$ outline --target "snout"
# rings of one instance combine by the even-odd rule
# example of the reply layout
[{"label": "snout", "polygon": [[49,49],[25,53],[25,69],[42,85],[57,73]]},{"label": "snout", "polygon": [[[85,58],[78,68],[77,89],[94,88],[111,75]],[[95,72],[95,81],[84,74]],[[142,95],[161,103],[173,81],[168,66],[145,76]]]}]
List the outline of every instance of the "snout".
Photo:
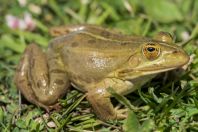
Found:
[{"label": "snout", "polygon": [[165,58],[166,62],[173,66],[178,67],[182,66],[188,63],[190,58],[186,52],[182,49],[177,49],[173,50],[171,54],[167,54],[167,56]]}]

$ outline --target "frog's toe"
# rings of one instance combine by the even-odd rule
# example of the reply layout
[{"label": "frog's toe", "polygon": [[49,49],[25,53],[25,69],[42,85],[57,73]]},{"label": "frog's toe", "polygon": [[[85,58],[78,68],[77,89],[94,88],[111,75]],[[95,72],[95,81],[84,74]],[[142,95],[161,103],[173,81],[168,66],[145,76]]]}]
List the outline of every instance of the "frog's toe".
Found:
[{"label": "frog's toe", "polygon": [[122,106],[123,105],[119,104],[115,107],[115,110],[117,110],[121,108]]},{"label": "frog's toe", "polygon": [[128,109],[127,108],[123,109],[121,109],[115,108],[116,114],[116,119],[123,119],[127,118],[128,114]]},{"label": "frog's toe", "polygon": [[61,103],[57,103],[48,107],[51,109],[49,110],[53,110],[60,111],[62,107],[60,104]]}]

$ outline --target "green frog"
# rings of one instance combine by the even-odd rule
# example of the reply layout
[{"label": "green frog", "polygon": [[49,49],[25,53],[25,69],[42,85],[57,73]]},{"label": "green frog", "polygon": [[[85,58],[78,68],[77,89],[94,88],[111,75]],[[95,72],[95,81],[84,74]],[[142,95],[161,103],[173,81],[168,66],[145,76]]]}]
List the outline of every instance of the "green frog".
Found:
[{"label": "green frog", "polygon": [[107,89],[112,88],[119,94],[124,95],[128,94],[140,87],[160,73],[181,67],[189,61],[189,57],[182,48],[174,44],[173,40],[170,34],[162,31],[152,38],[130,36],[128,35],[123,35],[98,26],[90,25],[71,25],[69,26],[62,26],[50,29],[50,33],[54,36],[54,39],[50,41],[48,49],[44,52],[35,44],[28,45],[22,56],[15,75],[15,81],[16,85],[28,101],[49,111],[51,109],[57,104],[58,99],[64,96],[69,87],[72,86],[86,94],[86,98],[92,106],[94,111],[99,118],[103,120],[122,119],[127,117],[126,109],[121,109],[113,106],[110,99],[111,95]]}]

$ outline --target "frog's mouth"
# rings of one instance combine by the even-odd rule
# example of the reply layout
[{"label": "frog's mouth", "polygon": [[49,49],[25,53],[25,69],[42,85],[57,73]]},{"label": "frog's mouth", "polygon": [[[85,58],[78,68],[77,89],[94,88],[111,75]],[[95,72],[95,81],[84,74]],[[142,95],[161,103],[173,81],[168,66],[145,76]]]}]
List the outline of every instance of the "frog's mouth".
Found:
[{"label": "frog's mouth", "polygon": [[172,70],[177,69],[185,65],[188,61],[179,65],[175,65],[167,66],[159,65],[155,64],[150,66],[140,67],[133,68],[129,69],[124,69],[118,72],[118,77],[125,79],[132,79],[143,76],[148,75],[152,75],[168,71]]},{"label": "frog's mouth", "polygon": [[117,76],[120,78],[126,79],[129,80],[139,77],[147,75],[152,75],[157,74],[159,73],[169,71],[177,68],[179,67],[173,67],[169,68],[161,69],[156,70],[158,69],[152,69],[152,71],[149,67],[149,69],[126,69],[118,72]]},{"label": "frog's mouth", "polygon": [[186,64],[187,62],[184,63],[179,65],[164,66],[162,65],[155,65],[155,64],[151,66],[140,68],[136,68],[132,70],[143,72],[148,72],[152,74],[153,72],[153,74],[167,71],[173,70],[179,68],[180,68]]},{"label": "frog's mouth", "polygon": [[166,68],[160,69],[162,68],[154,69],[156,68],[152,69],[148,68],[150,69],[140,69],[138,70],[137,68],[137,72],[140,72],[144,74],[142,75],[155,74],[168,71],[173,70],[179,68],[178,66],[174,67]]}]

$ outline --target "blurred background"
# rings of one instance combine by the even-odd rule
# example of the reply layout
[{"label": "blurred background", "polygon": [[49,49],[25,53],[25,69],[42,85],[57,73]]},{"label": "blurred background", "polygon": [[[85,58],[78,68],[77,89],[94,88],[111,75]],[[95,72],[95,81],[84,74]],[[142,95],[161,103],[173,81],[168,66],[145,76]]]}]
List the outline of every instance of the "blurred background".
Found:
[{"label": "blurred background", "polygon": [[[198,0],[66,0],[9,0],[1,0],[0,3],[0,131],[45,131],[43,130],[51,131],[79,131],[86,130],[92,131],[96,130],[105,131],[133,131],[141,130],[149,131],[153,130],[164,131],[181,131],[185,130],[194,131],[198,131],[198,94],[197,90],[198,84],[198,30]],[[69,24],[92,24],[101,26],[121,32],[125,34],[151,37],[160,31],[165,31],[171,33],[176,43],[184,48],[187,53],[193,58],[190,65],[186,70],[185,75],[180,76],[181,81],[175,80],[164,86],[161,92],[162,82],[152,82],[146,86],[150,88],[143,91],[139,91],[133,93],[133,98],[129,97],[130,103],[136,107],[141,107],[138,111],[132,112],[127,120],[119,122],[110,122],[106,123],[98,120],[93,114],[86,113],[82,116],[79,112],[89,110],[89,104],[83,99],[83,95],[77,91],[72,91],[71,95],[67,95],[67,98],[61,102],[66,107],[60,113],[55,112],[50,115],[44,111],[26,102],[19,105],[19,95],[13,82],[13,77],[17,63],[26,46],[32,42],[36,43],[45,49],[52,38],[48,32],[51,27]],[[76,107],[71,105],[76,103]]]}]

